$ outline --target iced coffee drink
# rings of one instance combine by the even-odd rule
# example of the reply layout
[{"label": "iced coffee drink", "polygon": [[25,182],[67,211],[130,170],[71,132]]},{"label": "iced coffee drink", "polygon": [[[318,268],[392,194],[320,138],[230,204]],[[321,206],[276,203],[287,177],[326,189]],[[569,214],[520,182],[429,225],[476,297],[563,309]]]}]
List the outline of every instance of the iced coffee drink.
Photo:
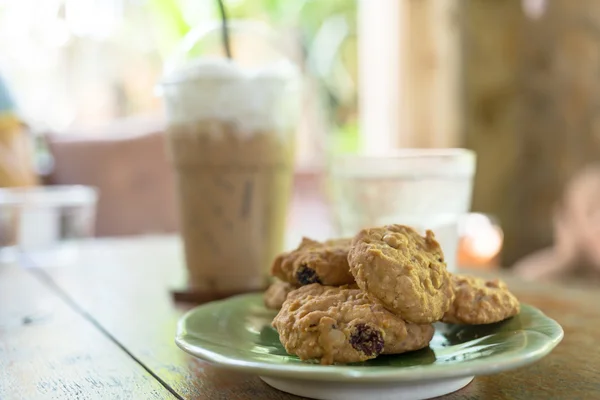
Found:
[{"label": "iced coffee drink", "polygon": [[222,293],[263,288],[270,264],[275,255],[282,250],[287,210],[291,192],[294,136],[298,103],[296,71],[287,63],[257,70],[244,69],[227,60],[205,60],[171,73],[162,86],[168,121],[168,140],[172,162],[175,170],[180,212],[180,223],[190,284],[195,290]]}]

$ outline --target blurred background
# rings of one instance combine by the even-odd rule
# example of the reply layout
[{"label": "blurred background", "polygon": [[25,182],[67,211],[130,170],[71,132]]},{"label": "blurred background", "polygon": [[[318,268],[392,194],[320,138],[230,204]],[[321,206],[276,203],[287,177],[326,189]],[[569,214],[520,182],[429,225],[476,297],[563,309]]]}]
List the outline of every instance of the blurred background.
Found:
[{"label": "blurred background", "polygon": [[[366,152],[375,154],[401,147],[464,147],[476,151],[478,159],[471,214],[463,219],[459,263],[482,268],[514,267],[525,276],[543,276],[538,267],[554,259],[557,251],[569,260],[555,267],[578,275],[594,269],[596,207],[594,185],[599,179],[594,166],[600,155],[600,2],[593,0],[294,0],[226,0],[229,18],[263,20],[291,41],[303,74],[305,92],[297,144],[294,198],[289,220],[294,241],[302,234],[322,239],[333,234],[322,174],[327,163],[334,155]],[[164,116],[155,85],[161,80],[163,64],[192,27],[208,24],[220,18],[215,0],[0,0],[0,111],[0,142],[8,151],[0,152],[0,161],[5,171],[21,169],[20,173],[0,173],[0,186],[84,184],[100,188],[95,236],[118,236],[177,232],[178,227],[170,168],[163,145]]]}]

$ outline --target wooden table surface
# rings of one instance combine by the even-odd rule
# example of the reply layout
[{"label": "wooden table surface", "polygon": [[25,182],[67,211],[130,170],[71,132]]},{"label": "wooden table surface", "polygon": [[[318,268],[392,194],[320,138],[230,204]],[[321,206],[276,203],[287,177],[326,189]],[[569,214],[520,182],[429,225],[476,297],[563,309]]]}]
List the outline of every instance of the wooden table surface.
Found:
[{"label": "wooden table surface", "polygon": [[[177,319],[190,307],[172,302],[169,289],[183,283],[184,275],[180,244],[176,238],[146,237],[145,238],[95,241],[83,246],[77,259],[46,266],[0,265],[0,399],[295,399],[299,398],[272,389],[255,376],[228,371],[192,357],[175,347],[174,336]],[[600,289],[519,282],[509,279],[509,284],[521,300],[539,308],[562,325],[565,331],[565,339],[551,354],[534,365],[491,376],[478,377],[464,389],[442,398],[450,399],[600,399]]]}]

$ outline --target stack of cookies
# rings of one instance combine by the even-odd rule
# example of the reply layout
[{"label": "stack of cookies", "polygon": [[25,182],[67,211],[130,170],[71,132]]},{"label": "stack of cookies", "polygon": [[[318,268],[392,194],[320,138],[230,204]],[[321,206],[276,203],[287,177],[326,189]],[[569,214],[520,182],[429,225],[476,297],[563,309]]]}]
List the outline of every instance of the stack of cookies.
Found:
[{"label": "stack of cookies", "polygon": [[427,347],[434,334],[433,323],[438,321],[460,324],[487,324],[501,321],[519,313],[519,303],[502,282],[450,274],[446,269],[443,252],[431,231],[422,236],[409,227],[401,225],[388,225],[383,227],[364,229],[351,239],[338,239],[320,242],[305,238],[297,249],[277,256],[272,267],[272,273],[276,280],[265,293],[265,303],[267,307],[280,310],[272,322],[287,352],[298,356],[303,360],[317,360],[324,364],[359,362],[374,358],[381,354],[399,354]]}]

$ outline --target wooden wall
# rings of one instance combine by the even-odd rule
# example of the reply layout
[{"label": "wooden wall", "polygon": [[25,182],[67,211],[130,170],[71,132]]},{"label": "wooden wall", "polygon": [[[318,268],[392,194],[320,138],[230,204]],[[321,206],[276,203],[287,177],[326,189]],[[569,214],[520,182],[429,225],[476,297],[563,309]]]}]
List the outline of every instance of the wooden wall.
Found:
[{"label": "wooden wall", "polygon": [[459,100],[461,96],[461,43],[460,8],[463,0],[370,0],[359,2],[359,36],[360,106],[361,128],[365,148],[372,152],[388,151],[390,147],[451,147],[462,145],[462,105]]},{"label": "wooden wall", "polygon": [[[475,181],[473,201],[473,210],[493,214],[499,218],[506,235],[504,255],[514,252],[511,242],[513,238],[521,236],[515,230],[514,210],[511,203],[515,198],[517,168],[518,158],[519,136],[516,129],[520,86],[518,78],[524,19],[520,0],[498,0],[492,1],[466,0],[463,9],[463,37],[461,49],[463,56],[462,84],[464,89],[463,95],[464,145],[476,151],[478,156],[478,167]],[[509,262],[512,255],[503,261]]]},{"label": "wooden wall", "polygon": [[[365,18],[361,54],[368,53],[361,67],[361,121],[365,139],[377,150],[386,150],[392,147],[431,147],[466,146],[478,153],[478,166],[473,199],[473,210],[493,214],[499,218],[505,233],[503,264],[509,266],[523,256],[551,244],[553,239],[552,214],[566,181],[581,167],[600,158],[600,0],[403,0],[361,2],[364,11],[378,14],[380,18]],[[536,15],[526,13],[527,4],[547,7]]]},{"label": "wooden wall", "polygon": [[474,199],[474,209],[494,213],[500,217],[505,233],[504,265],[510,265],[526,254],[551,244],[553,239],[552,216],[567,181],[582,166],[600,159],[600,0],[548,0],[545,12],[538,19],[525,15],[520,0],[466,0],[463,47],[465,102],[465,133],[466,145],[476,150],[479,156],[479,166]]}]

